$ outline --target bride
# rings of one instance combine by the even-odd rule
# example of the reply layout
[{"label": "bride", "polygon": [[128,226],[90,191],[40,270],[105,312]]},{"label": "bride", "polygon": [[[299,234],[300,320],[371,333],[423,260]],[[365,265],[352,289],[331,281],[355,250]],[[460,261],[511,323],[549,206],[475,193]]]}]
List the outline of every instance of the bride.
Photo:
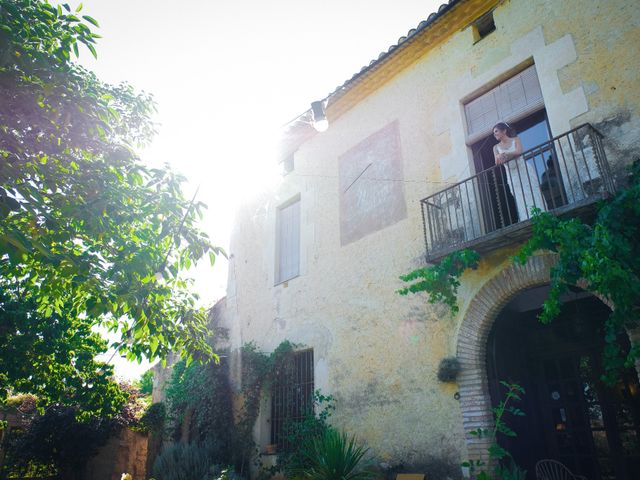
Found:
[{"label": "bride", "polygon": [[518,220],[522,221],[530,218],[531,208],[535,206],[541,209],[545,209],[540,193],[539,182],[535,169],[522,158],[523,146],[514,129],[507,122],[499,122],[493,128],[493,136],[499,143],[494,146],[493,151],[496,165],[505,165],[507,172],[507,182],[516,202]]}]

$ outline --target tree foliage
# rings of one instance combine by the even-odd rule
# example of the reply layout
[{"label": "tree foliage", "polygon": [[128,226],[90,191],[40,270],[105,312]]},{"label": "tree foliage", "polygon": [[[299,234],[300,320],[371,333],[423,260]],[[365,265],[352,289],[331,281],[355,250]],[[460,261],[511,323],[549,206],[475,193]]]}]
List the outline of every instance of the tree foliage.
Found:
[{"label": "tree foliage", "polygon": [[115,415],[108,417],[88,414],[76,405],[66,405],[59,403],[48,405],[38,413],[33,405],[37,399],[32,395],[11,396],[6,405],[14,404],[22,414],[29,413],[28,417],[23,418],[21,428],[13,428],[6,442],[7,454],[0,473],[0,478],[33,477],[56,475],[66,479],[81,477],[86,463],[111,436],[119,433],[122,428],[129,428],[136,431],[153,432],[162,423],[163,413],[162,404],[154,404],[152,409],[138,389],[130,384],[122,383],[119,390],[124,393],[126,400]]},{"label": "tree foliage", "polygon": [[151,395],[153,392],[153,387],[154,373],[153,369],[149,369],[142,374],[140,378],[136,383],[136,385],[139,389],[141,394],[146,395]]},{"label": "tree foliage", "polygon": [[106,351],[107,344],[94,333],[98,326],[119,336],[113,347],[128,359],[164,358],[169,351],[182,351],[191,358],[210,358],[214,355],[206,339],[208,318],[180,273],[208,254],[212,262],[220,251],[196,225],[205,205],[185,198],[180,187],[184,179],[167,168],[155,169],[143,165],[133,149],[149,141],[155,131],[151,117],[155,108],[150,95],[137,93],[128,85],[108,85],[70,60],[83,45],[95,56],[95,19],[65,5],[55,7],[40,0],[0,0],[0,219],[0,344],[3,350],[11,345],[13,357],[0,363],[0,394],[10,389],[35,392],[47,404],[66,397],[83,402],[83,396],[116,398],[107,381],[112,369],[94,360],[96,354]]},{"label": "tree foliage", "polygon": [[115,414],[126,399],[126,395],[111,379],[113,368],[95,360],[94,353],[105,351],[108,344],[100,335],[92,331],[92,322],[89,318],[74,319],[53,311],[49,316],[39,315],[35,302],[30,299],[21,301],[10,294],[0,291],[0,323],[2,330],[0,334],[0,385],[18,392],[28,392],[36,395],[41,408],[52,401],[59,401],[67,405],[82,405],[85,410],[107,416]]},{"label": "tree foliage", "polygon": [[43,415],[35,418],[24,432],[11,438],[8,445],[8,455],[4,473],[13,476],[30,476],[36,473],[51,475],[57,474],[70,479],[79,478],[88,459],[93,456],[115,430],[116,426],[114,420],[97,417],[82,420],[78,420],[76,408],[53,405],[47,409]]}]

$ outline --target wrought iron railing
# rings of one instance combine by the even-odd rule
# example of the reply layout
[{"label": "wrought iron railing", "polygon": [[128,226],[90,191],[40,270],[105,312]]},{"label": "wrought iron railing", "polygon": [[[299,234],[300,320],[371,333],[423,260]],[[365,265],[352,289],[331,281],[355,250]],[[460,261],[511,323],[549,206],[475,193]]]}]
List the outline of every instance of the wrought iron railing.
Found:
[{"label": "wrought iron railing", "polygon": [[520,157],[490,168],[421,200],[427,258],[431,259],[481,241],[485,237],[495,232],[516,230],[530,219],[534,207],[544,211],[564,212],[592,202],[615,190],[614,180],[611,174],[602,143],[602,135],[589,124],[585,124],[524,152]]}]

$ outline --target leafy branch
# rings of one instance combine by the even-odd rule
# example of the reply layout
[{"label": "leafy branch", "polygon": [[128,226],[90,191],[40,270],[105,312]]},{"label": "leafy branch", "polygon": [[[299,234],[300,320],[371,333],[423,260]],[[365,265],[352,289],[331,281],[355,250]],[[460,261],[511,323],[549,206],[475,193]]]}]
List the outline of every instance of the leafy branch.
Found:
[{"label": "leafy branch", "polygon": [[182,187],[185,179],[168,168],[148,168],[139,158],[134,148],[149,143],[155,133],[153,97],[124,84],[108,85],[73,61],[83,45],[95,56],[97,20],[65,4],[54,6],[43,0],[0,0],[0,219],[0,349],[13,352],[0,358],[0,402],[8,391],[36,393],[43,401],[82,404],[98,415],[115,411],[122,399],[109,380],[114,369],[95,359],[110,347],[96,332],[99,328],[116,334],[112,348],[130,360],[163,359],[172,351],[181,351],[188,359],[215,359],[209,340],[208,318],[184,272],[207,256],[212,263],[222,252],[199,227],[205,205],[185,198]]},{"label": "leafy branch", "polygon": [[452,314],[458,313],[459,309],[457,302],[457,294],[460,283],[460,278],[466,269],[474,269],[478,268],[479,254],[473,250],[465,249],[448,255],[435,265],[418,269],[400,277],[403,282],[415,282],[407,287],[398,290],[399,295],[407,295],[411,293],[426,292],[430,295],[428,301],[432,304],[440,302],[448,306]]},{"label": "leafy branch", "polygon": [[[512,456],[509,452],[498,443],[498,435],[501,434],[510,437],[517,437],[517,433],[506,424],[506,416],[509,415],[517,417],[526,415],[523,411],[516,407],[509,404],[515,401],[521,401],[522,397],[525,393],[524,388],[517,384],[502,381],[499,383],[507,389],[504,397],[497,406],[493,408],[494,418],[494,425],[493,429],[479,428],[468,433],[477,438],[488,438],[491,442],[488,450],[488,454],[490,461],[497,462],[496,470],[497,476],[494,477],[486,471],[487,464],[481,460],[469,460],[462,463],[463,467],[469,468],[470,473],[478,480],[490,480],[494,478],[499,479],[504,477],[505,470],[510,472],[510,479],[514,474],[525,473],[516,466]],[[506,459],[508,463],[504,464]]]}]

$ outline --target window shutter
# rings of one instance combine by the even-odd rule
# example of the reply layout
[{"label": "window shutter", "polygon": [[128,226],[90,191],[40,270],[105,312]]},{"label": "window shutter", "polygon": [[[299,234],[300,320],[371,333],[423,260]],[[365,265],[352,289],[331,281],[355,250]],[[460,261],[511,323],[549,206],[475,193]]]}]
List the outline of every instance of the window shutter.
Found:
[{"label": "window shutter", "polygon": [[471,143],[490,133],[493,126],[500,121],[512,122],[528,114],[535,112],[544,106],[542,94],[535,66],[531,66],[465,105],[465,111],[468,133],[467,142]]},{"label": "window shutter", "polygon": [[279,209],[277,222],[278,226],[277,249],[277,263],[276,282],[280,283],[299,275],[300,253],[300,200]]}]

